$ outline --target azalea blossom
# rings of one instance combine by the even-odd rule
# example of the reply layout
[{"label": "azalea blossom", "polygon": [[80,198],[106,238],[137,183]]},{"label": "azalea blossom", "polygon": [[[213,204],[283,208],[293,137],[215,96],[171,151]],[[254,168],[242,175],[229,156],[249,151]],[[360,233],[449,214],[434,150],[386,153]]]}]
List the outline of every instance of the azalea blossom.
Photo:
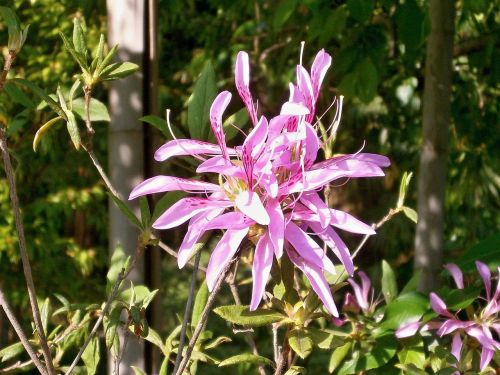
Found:
[{"label": "azalea blossom", "polygon": [[[211,254],[206,273],[207,286],[212,290],[221,272],[239,250],[245,239],[255,246],[252,269],[253,286],[250,310],[256,309],[262,300],[274,257],[278,259],[285,253],[296,267],[304,273],[326,308],[332,315],[339,316],[324,272],[336,273],[333,262],[314,236],[323,241],[352,277],[354,267],[349,250],[334,228],[361,234],[375,234],[373,228],[345,212],[329,208],[318,193],[328,184],[337,179],[384,176],[382,169],[390,164],[385,156],[358,152],[317,162],[320,141],[313,123],[322,81],[331,63],[331,56],[322,49],[316,56],[309,73],[301,64],[297,66],[297,83],[290,85],[290,99],[283,104],[279,115],[269,119],[264,116],[258,116],[257,107],[250,91],[250,75],[249,58],[247,52],[239,52],[236,59],[235,76],[236,89],[248,112],[252,127],[242,145],[231,148],[226,145],[223,125],[223,115],[232,97],[229,91],[218,93],[210,109],[210,122],[217,144],[188,139],[175,139],[164,144],[155,153],[156,161],[166,161],[172,157],[189,155],[201,160],[196,173],[218,175],[217,183],[166,176],[156,176],[146,180],[134,188],[130,195],[130,199],[149,194],[179,190],[198,195],[181,199],[162,214],[152,225],[157,229],[170,229],[188,221],[188,229],[178,251],[178,265],[181,269],[194,253],[195,245],[207,230],[223,230],[223,235]],[[336,121],[340,120],[340,109]]]},{"label": "azalea blossom", "polygon": [[[498,314],[500,311],[500,279],[493,294],[492,288],[491,273],[487,265],[476,260],[476,267],[480,275],[483,282],[486,296],[485,303],[481,307],[474,315],[471,320],[463,320],[459,318],[460,309],[454,313],[450,312],[444,301],[435,293],[430,293],[430,298],[431,308],[439,315],[440,319],[429,322],[423,325],[419,322],[413,322],[399,328],[395,335],[400,338],[412,336],[418,332],[430,329],[437,329],[438,336],[452,335],[452,341],[451,352],[456,359],[460,362],[463,343],[462,336],[467,335],[475,339],[481,346],[480,369],[482,372],[488,365],[492,359],[495,352],[500,350],[500,342],[493,337],[493,332],[500,336],[500,321]],[[464,289],[463,273],[457,265],[448,263],[445,267],[451,275],[458,289]],[[498,267],[498,276],[500,276],[500,267]]]}]

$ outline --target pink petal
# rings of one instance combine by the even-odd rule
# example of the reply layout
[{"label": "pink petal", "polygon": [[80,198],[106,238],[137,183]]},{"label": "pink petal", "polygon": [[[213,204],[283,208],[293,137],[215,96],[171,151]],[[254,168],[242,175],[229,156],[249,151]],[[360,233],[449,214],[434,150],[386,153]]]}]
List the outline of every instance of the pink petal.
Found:
[{"label": "pink petal", "polygon": [[487,299],[490,300],[491,294],[491,273],[488,266],[480,261],[476,261],[476,266],[479,273],[483,281],[485,288],[487,296]]},{"label": "pink petal", "polygon": [[204,198],[197,198],[189,197],[187,198],[182,198],[163,213],[152,225],[154,229],[167,229],[175,227],[183,223],[192,217],[204,211],[210,210],[214,208],[232,207],[232,202],[223,200],[212,200]]},{"label": "pink petal", "polygon": [[222,154],[225,159],[229,160],[223,127],[222,117],[224,112],[228,105],[231,99],[231,93],[227,91],[222,91],[224,92],[219,93],[213,102],[210,109],[210,119],[212,130],[217,140],[221,150]]},{"label": "pink petal", "polygon": [[448,313],[447,307],[443,300],[436,294],[432,291],[430,294],[430,303],[432,308],[437,314],[445,316],[454,319],[454,317],[449,311]]},{"label": "pink petal", "polygon": [[312,166],[317,157],[317,155],[320,145],[319,139],[316,131],[310,124],[306,122],[305,125],[306,140],[305,143],[305,154],[304,158],[305,164],[305,168],[308,169]]},{"label": "pink petal", "polygon": [[458,360],[456,361],[460,361],[461,356],[462,340],[460,334],[460,332],[456,332],[453,336],[451,352],[453,356]]},{"label": "pink petal", "polygon": [[330,209],[332,219],[331,221],[331,225],[352,233],[367,234],[372,235],[376,233],[373,228],[357,219],[353,216],[343,211]]},{"label": "pink petal", "polygon": [[448,335],[458,329],[468,329],[468,327],[474,326],[474,322],[465,321],[461,321],[454,319],[449,319],[442,323],[440,327],[436,333],[440,336]]},{"label": "pink petal", "polygon": [[462,289],[464,288],[463,277],[462,271],[460,269],[456,264],[450,263],[443,266],[446,268],[453,278],[457,287],[457,288]]},{"label": "pink petal", "polygon": [[309,110],[310,113],[306,116],[306,121],[311,123],[314,117],[315,109],[315,102],[312,84],[309,74],[303,66],[297,65],[297,87],[302,97],[303,103]]},{"label": "pink petal", "polygon": [[199,165],[196,170],[197,173],[216,173],[221,174],[226,176],[230,176],[240,178],[244,178],[245,175],[241,167],[234,165],[228,160],[221,156],[215,156],[208,159]]},{"label": "pink petal", "polygon": [[302,116],[307,115],[310,113],[310,109],[303,104],[289,101],[283,104],[280,111],[280,116]]},{"label": "pink petal", "polygon": [[200,238],[206,230],[204,227],[205,225],[224,211],[224,208],[217,209],[212,209],[208,211],[205,211],[192,218],[189,223],[187,232],[182,242],[178,251],[178,255],[177,260],[179,268],[183,268],[190,258],[191,258],[194,247]]},{"label": "pink petal", "polygon": [[257,123],[257,115],[249,88],[250,78],[249,58],[247,53],[243,51],[240,51],[237,56],[236,60],[235,71],[235,82],[237,90],[240,96],[246,107],[253,125],[255,126]]},{"label": "pink petal", "polygon": [[[209,154],[221,154],[221,150],[220,146],[206,142],[188,139],[175,139],[177,140],[168,141],[157,150],[154,155],[155,160],[160,161],[164,161],[174,156]],[[234,155],[235,151],[232,149],[228,149],[228,154]]]},{"label": "pink petal", "polygon": [[333,274],[337,274],[333,264],[321,247],[309,236],[305,232],[292,222],[289,222],[285,228],[285,238],[293,247],[298,254],[308,263],[312,264]]},{"label": "pink petal", "polygon": [[260,154],[265,144],[266,139],[268,134],[268,121],[263,115],[258,123],[250,133],[245,140],[243,146],[244,148],[248,148],[252,157],[255,158]]},{"label": "pink petal", "polygon": [[330,223],[332,219],[331,213],[329,207],[325,203],[319,196],[316,191],[309,191],[301,194],[300,202],[303,204],[313,212],[317,214],[319,218],[322,228],[326,228]]},{"label": "pink petal", "polygon": [[221,190],[219,186],[211,183],[195,180],[191,180],[169,176],[155,176],[144,181],[135,187],[130,194],[129,200],[145,195],[162,192],[175,191],[202,192],[217,191]]},{"label": "pink petal", "polygon": [[270,221],[269,216],[262,203],[259,197],[254,191],[244,190],[238,194],[234,202],[237,208],[247,216],[255,221],[259,224],[264,225],[268,225]]},{"label": "pink petal", "polygon": [[309,263],[291,249],[286,251],[287,252],[291,261],[305,274],[311,284],[312,287],[327,309],[333,316],[338,317],[339,315],[330,290],[330,287],[320,268],[314,265]]},{"label": "pink petal", "polygon": [[311,69],[311,78],[315,101],[318,98],[321,85],[325,75],[330,66],[332,61],[331,56],[322,49],[317,54],[313,62]]},{"label": "pink petal", "polygon": [[369,297],[369,293],[371,289],[371,282],[367,275],[362,271],[359,271],[358,274],[359,278],[360,276],[362,286],[362,290],[363,298],[369,303],[368,299]]},{"label": "pink petal", "polygon": [[240,212],[230,212],[218,216],[205,225],[205,230],[222,229],[229,229],[236,230],[241,229],[248,228],[256,222],[250,219]]},{"label": "pink petal", "polygon": [[250,306],[250,310],[253,311],[257,308],[261,301],[265,290],[265,286],[268,280],[273,261],[273,250],[267,234],[266,232],[259,240],[255,249],[252,271],[253,280],[252,293],[252,297]]},{"label": "pink petal", "polygon": [[283,213],[280,205],[278,201],[274,199],[270,199],[266,205],[266,209],[270,218],[270,221],[268,225],[268,230],[270,241],[273,247],[275,254],[277,258],[281,258],[283,253],[284,239],[285,223]]},{"label": "pink petal", "polygon": [[344,266],[348,274],[352,276],[354,272],[354,267],[352,259],[349,250],[346,245],[333,229],[331,227],[323,228],[318,224],[312,222],[308,222],[308,224],[311,228],[326,244],[334,253]]},{"label": "pink petal", "polygon": [[481,352],[480,363],[480,370],[483,371],[484,371],[489,364],[492,359],[494,354],[494,350],[488,349],[485,347],[483,347]]},{"label": "pink petal", "polygon": [[206,276],[206,280],[209,291],[212,291],[219,276],[225,267],[231,260],[234,255],[237,251],[242,241],[248,233],[248,228],[238,230],[230,230],[226,231],[212,253],[207,267]]},{"label": "pink petal", "polygon": [[390,166],[391,162],[390,162],[389,158],[383,155],[368,153],[360,153],[358,154],[354,154],[353,157],[355,159],[361,161],[369,162],[374,164],[380,167],[386,167]]},{"label": "pink petal", "polygon": [[356,282],[354,279],[350,278],[348,281],[352,288],[355,294],[357,302],[359,305],[363,310],[367,310],[369,306],[368,300],[364,297],[361,287]]},{"label": "pink petal", "polygon": [[420,322],[416,322],[408,323],[401,326],[396,330],[395,335],[398,338],[405,338],[413,336],[417,333],[420,327]]}]

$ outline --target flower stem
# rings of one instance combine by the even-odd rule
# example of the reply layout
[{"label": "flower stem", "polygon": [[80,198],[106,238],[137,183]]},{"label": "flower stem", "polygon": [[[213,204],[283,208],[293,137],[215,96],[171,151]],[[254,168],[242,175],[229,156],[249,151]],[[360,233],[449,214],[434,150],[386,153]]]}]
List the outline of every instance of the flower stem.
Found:
[{"label": "flower stem", "polygon": [[187,366],[193,351],[195,345],[200,335],[205,327],[209,314],[215,301],[216,297],[222,286],[225,278],[230,269],[232,265],[239,257],[237,254],[224,268],[219,276],[213,289],[209,296],[206,304],[203,310],[198,323],[189,342],[186,352],[181,362],[177,371],[172,374],[175,375],[181,375]]},{"label": "flower stem", "polygon": [[0,288],[0,305],[3,309],[6,315],[18,336],[23,346],[38,370],[44,375],[47,374],[44,366],[39,360],[32,347],[30,343],[22,329],[9,304],[8,303],[2,290]]},{"label": "flower stem", "polygon": [[36,329],[40,339],[40,343],[47,369],[49,375],[55,374],[55,370],[52,361],[50,350],[48,346],[42,323],[33,280],[31,267],[28,255],[24,229],[19,202],[13,170],[7,146],[6,132],[4,128],[0,128],[0,147],[10,191],[10,197],[15,219],[15,222],[24,274],[26,279],[28,294],[33,315]]},{"label": "flower stem", "polygon": [[7,77],[8,74],[11,68],[13,62],[16,56],[16,51],[12,50],[9,50],[9,52],[5,60],[3,69],[0,75],[0,91],[2,91],[4,87]]}]

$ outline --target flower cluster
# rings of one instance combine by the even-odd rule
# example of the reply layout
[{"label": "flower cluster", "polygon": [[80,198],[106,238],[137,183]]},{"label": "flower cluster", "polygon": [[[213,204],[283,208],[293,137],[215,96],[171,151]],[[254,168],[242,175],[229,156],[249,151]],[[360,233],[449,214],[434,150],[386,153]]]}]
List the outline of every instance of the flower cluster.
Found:
[{"label": "flower cluster", "polygon": [[[350,252],[333,227],[359,234],[374,234],[374,229],[345,212],[329,208],[319,194],[323,187],[336,179],[384,176],[382,169],[390,164],[385,156],[360,152],[353,154],[340,155],[316,163],[321,144],[315,125],[316,104],[324,77],[331,64],[331,56],[322,49],[316,56],[309,73],[301,64],[296,67],[296,84],[291,83],[289,100],[283,104],[279,115],[269,119],[264,116],[259,117],[249,88],[250,80],[249,58],[247,52],[239,52],[236,59],[235,80],[237,90],[248,112],[253,127],[241,146],[230,148],[226,144],[223,126],[223,114],[233,96],[227,90],[219,93],[210,108],[210,124],[218,144],[188,139],[175,139],[164,144],[155,153],[156,161],[165,161],[174,156],[190,155],[203,161],[197,168],[197,173],[213,173],[218,175],[219,183],[213,183],[167,176],[157,176],[146,180],[134,188],[129,199],[148,194],[181,190],[199,195],[181,199],[162,214],[152,225],[157,229],[170,229],[189,220],[188,230],[178,251],[178,265],[182,268],[193,254],[195,244],[207,230],[224,230],[223,234],[211,255],[207,268],[206,279],[209,290],[213,288],[217,278],[239,249],[243,240],[248,238],[255,246],[252,269],[253,275],[253,287],[250,308],[255,310],[262,299],[274,257],[279,258],[285,253],[297,268],[305,274],[314,290],[332,315],[339,316],[324,272],[336,273],[335,267],[325,251],[311,235],[316,236],[328,246],[344,266],[349,274],[353,274],[354,268]],[[336,123],[341,119],[341,99],[337,104]]]},{"label": "flower cluster", "polygon": [[[500,342],[494,339],[493,332],[500,337],[500,321],[498,315],[500,311],[500,280],[498,281],[496,289],[494,293],[492,291],[492,278],[491,273],[487,265],[476,260],[476,267],[483,282],[485,290],[485,303],[482,303],[479,309],[472,314],[467,313],[467,320],[461,319],[461,310],[451,313],[443,300],[434,292],[430,293],[430,300],[431,308],[439,315],[439,319],[422,324],[419,322],[414,322],[402,327],[396,332],[396,336],[401,338],[412,336],[419,330],[437,329],[437,334],[441,337],[447,335],[452,335],[452,343],[451,352],[456,359],[460,362],[463,343],[462,337],[466,335],[476,340],[479,344],[481,348],[480,365],[480,370],[484,371],[492,359],[495,352],[500,350]],[[457,265],[448,263],[445,267],[451,275],[458,289],[464,289],[464,282],[463,273]],[[498,275],[500,278],[500,266],[498,269]]]}]

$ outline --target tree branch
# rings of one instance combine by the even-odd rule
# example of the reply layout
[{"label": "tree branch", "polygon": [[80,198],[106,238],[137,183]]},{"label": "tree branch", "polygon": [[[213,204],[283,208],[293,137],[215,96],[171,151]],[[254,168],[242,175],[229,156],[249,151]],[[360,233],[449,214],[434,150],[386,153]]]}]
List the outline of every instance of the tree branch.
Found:
[{"label": "tree branch", "polygon": [[23,346],[33,362],[42,375],[46,375],[46,370],[42,363],[39,360],[21,327],[11,308],[8,303],[2,290],[0,288],[0,305],[3,309],[8,319],[13,327],[19,338]]},{"label": "tree branch", "polygon": [[13,168],[11,162],[7,146],[6,132],[4,128],[0,128],[0,147],[10,191],[10,197],[15,219],[16,230],[18,235],[19,245],[24,274],[26,279],[29,299],[34,319],[35,326],[40,339],[40,344],[49,375],[55,374],[55,370],[53,366],[51,354],[47,342],[42,323],[33,280],[30,262],[28,255],[23,223],[19,203],[15,181]]},{"label": "tree branch", "polygon": [[7,77],[8,74],[11,68],[13,62],[16,56],[16,51],[12,50],[9,50],[9,52],[4,63],[4,66],[2,71],[0,75],[0,91],[2,91],[4,87]]},{"label": "tree branch", "polygon": [[181,375],[187,366],[188,363],[199,336],[203,330],[216,297],[222,286],[224,280],[232,265],[239,257],[237,254],[224,268],[219,276],[215,285],[212,291],[209,296],[206,304],[203,310],[198,323],[194,331],[190,341],[187,348],[186,353],[183,357],[178,369],[177,373],[173,373],[173,375]]}]

